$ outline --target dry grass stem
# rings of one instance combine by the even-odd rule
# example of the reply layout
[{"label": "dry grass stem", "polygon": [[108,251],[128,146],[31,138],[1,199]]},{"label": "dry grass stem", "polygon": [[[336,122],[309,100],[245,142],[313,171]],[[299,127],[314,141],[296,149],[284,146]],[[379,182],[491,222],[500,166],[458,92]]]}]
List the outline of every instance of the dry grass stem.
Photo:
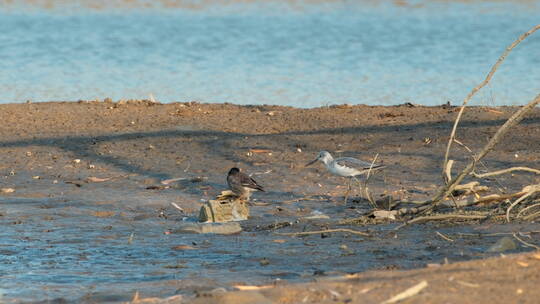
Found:
[{"label": "dry grass stem", "polygon": [[450,242],[454,242],[454,240],[446,236],[438,231],[436,231],[436,234],[442,238]]},{"label": "dry grass stem", "polygon": [[294,203],[301,201],[315,201],[322,200],[321,198],[307,197],[304,197],[300,198],[283,201],[279,201],[275,203],[285,204],[289,204]]},{"label": "dry grass stem", "polygon": [[368,184],[369,180],[371,176],[371,172],[376,161],[379,155],[378,153],[377,153],[372,161],[367,173],[366,178],[364,185],[364,187],[365,195],[368,200],[374,209],[375,208],[377,207],[376,203],[371,194],[369,191]]},{"label": "dry grass stem", "polygon": [[474,220],[483,219],[487,218],[488,215],[470,215],[450,214],[443,214],[439,215],[427,216],[418,217],[406,222],[403,224],[395,228],[395,230],[397,230],[414,223],[419,223],[431,221],[446,220],[452,219],[463,220]]},{"label": "dry grass stem", "polygon": [[184,213],[184,209],[182,208],[177,204],[173,202],[171,202],[171,205],[182,213]]},{"label": "dry grass stem", "polygon": [[349,233],[357,235],[366,236],[371,236],[367,233],[350,229],[343,228],[340,228],[336,229],[330,229],[326,230],[310,231],[301,232],[285,233],[274,233],[278,235],[291,236],[299,236],[316,234],[327,233],[338,232]]}]

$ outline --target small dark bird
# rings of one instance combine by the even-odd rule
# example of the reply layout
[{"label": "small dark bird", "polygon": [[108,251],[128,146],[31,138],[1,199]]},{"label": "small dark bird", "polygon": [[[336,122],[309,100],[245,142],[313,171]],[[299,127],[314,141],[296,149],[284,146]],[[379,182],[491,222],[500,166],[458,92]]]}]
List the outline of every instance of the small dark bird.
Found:
[{"label": "small dark bird", "polygon": [[257,184],[257,182],[247,175],[241,172],[238,168],[234,167],[229,170],[227,178],[227,182],[231,191],[241,199],[249,200],[252,191],[264,191],[263,187]]}]

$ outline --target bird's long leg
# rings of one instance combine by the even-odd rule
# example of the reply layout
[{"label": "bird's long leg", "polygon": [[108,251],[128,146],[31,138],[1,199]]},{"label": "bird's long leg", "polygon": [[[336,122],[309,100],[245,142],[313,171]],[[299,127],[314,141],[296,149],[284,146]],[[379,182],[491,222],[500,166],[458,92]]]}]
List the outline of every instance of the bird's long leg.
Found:
[{"label": "bird's long leg", "polygon": [[362,193],[362,184],[360,180],[356,178],[356,176],[351,177],[358,183],[358,186],[360,190],[360,193]]},{"label": "bird's long leg", "polygon": [[349,176],[347,183],[347,190],[345,194],[344,204],[347,204],[348,199],[351,188],[352,177],[351,179]]},{"label": "bird's long leg", "polygon": [[356,176],[354,176],[350,178],[355,180],[354,181],[358,184],[358,187],[360,191],[360,195],[362,195],[362,185],[359,179],[356,178]]}]

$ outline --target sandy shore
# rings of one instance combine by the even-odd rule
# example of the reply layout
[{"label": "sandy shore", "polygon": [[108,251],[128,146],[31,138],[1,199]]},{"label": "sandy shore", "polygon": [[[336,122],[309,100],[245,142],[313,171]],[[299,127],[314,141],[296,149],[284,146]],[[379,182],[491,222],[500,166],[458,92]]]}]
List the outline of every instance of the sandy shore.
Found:
[{"label": "sandy shore", "polygon": [[[327,174],[321,165],[304,168],[304,164],[314,158],[321,149],[341,156],[353,156],[369,161],[376,156],[388,168],[372,180],[370,187],[374,194],[416,199],[428,198],[441,183],[441,163],[447,140],[457,109],[450,107],[395,106],[391,107],[343,105],[312,109],[300,109],[277,106],[241,106],[223,104],[176,103],[172,104],[80,102],[0,105],[3,120],[0,147],[1,188],[12,188],[15,192],[1,194],[0,220],[8,229],[0,241],[3,253],[9,261],[10,283],[4,287],[4,298],[31,301],[57,299],[121,302],[132,298],[134,291],[140,291],[141,298],[155,297],[164,298],[179,294],[196,303],[305,303],[378,303],[424,280],[430,285],[408,302],[499,303],[534,303],[538,297],[540,259],[532,254],[485,260],[476,259],[497,256],[485,252],[498,238],[460,239],[453,243],[436,237],[435,231],[493,233],[540,230],[536,223],[501,224],[494,222],[459,225],[421,225],[406,229],[394,238],[384,233],[396,225],[391,223],[362,227],[380,235],[377,239],[365,240],[338,234],[328,237],[290,238],[276,235],[260,227],[283,222],[296,223],[282,231],[296,231],[335,226],[338,220],[353,217],[370,207],[355,195],[347,205],[343,204],[344,180]],[[226,187],[225,175],[232,166],[242,167],[269,191],[255,195],[257,205],[252,208],[252,218],[242,225],[245,230],[240,236],[207,238],[170,234],[183,218],[196,216],[202,201],[212,198]],[[537,107],[485,160],[484,165],[490,170],[519,165],[537,167],[540,154],[540,111]],[[516,108],[508,107],[473,107],[465,113],[457,139],[476,152]],[[517,174],[486,182],[507,191],[520,190],[522,185],[540,182],[540,177],[529,174]],[[299,286],[281,283],[275,288],[246,293],[223,294],[210,291],[220,288],[231,290],[233,285],[276,285],[276,277],[282,282],[317,282]],[[137,268],[127,265],[126,281],[117,279],[107,263],[118,249],[118,268],[127,260],[136,261],[147,279],[136,279]],[[456,170],[464,166],[471,154],[456,144],[451,158],[457,161]],[[329,283],[326,279],[361,272],[351,281]],[[316,222],[303,222],[304,218],[321,212],[331,219]],[[76,260],[73,265],[57,257],[73,254],[62,250],[70,247]],[[160,181],[172,178],[185,178],[170,187],[162,187]],[[59,279],[74,265],[80,266],[71,279]],[[451,265],[425,268],[427,264],[443,264],[447,257]],[[184,209],[183,215],[169,205],[173,201]],[[532,233],[530,242],[539,244],[540,236]],[[519,245],[515,253],[532,250]],[[56,252],[54,256],[43,255],[41,250]],[[87,270],[105,264],[100,272]],[[109,270],[113,278],[100,280]],[[30,271],[41,274],[37,277],[27,277]],[[184,265],[173,268],[170,261]],[[131,233],[130,247],[124,247]],[[195,262],[203,252],[209,255]],[[383,269],[417,269],[401,271]],[[42,298],[34,296],[40,289]]]}]

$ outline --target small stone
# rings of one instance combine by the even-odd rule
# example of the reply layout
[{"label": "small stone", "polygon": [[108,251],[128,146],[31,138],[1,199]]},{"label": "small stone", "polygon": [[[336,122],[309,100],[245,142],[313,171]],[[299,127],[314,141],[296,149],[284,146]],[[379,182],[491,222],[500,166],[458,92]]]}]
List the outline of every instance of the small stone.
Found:
[{"label": "small stone", "polygon": [[5,193],[11,193],[15,192],[15,189],[13,188],[2,188],[1,187],[0,192]]},{"label": "small stone", "polygon": [[493,245],[488,249],[487,248],[487,252],[498,253],[500,253],[517,249],[517,246],[513,239],[509,237],[504,237],[500,239]]},{"label": "small stone", "polygon": [[77,164],[78,164],[82,161],[79,159],[74,159],[73,162]]},{"label": "small stone", "polygon": [[342,255],[345,256],[349,255],[353,255],[355,254],[354,250],[350,249],[346,244],[342,244],[341,246],[340,244],[340,250],[342,251]]}]

